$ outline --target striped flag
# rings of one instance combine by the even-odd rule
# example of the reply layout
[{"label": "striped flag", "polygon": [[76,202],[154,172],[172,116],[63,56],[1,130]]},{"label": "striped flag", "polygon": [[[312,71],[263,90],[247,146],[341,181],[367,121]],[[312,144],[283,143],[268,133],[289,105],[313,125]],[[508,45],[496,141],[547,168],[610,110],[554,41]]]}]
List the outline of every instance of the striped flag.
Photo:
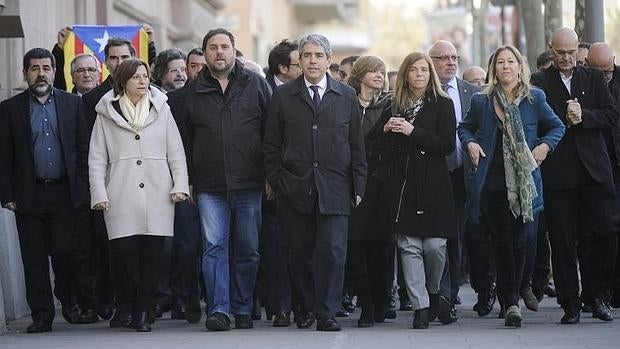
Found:
[{"label": "striped flag", "polygon": [[71,91],[73,87],[70,64],[74,57],[82,53],[90,53],[96,56],[99,60],[102,69],[101,80],[105,80],[109,74],[104,62],[105,58],[104,48],[109,38],[114,37],[120,37],[131,41],[136,49],[136,57],[148,63],[148,34],[138,25],[114,26],[98,25],[74,25],[72,31],[67,38],[63,48],[65,61],[64,70],[67,91]]}]

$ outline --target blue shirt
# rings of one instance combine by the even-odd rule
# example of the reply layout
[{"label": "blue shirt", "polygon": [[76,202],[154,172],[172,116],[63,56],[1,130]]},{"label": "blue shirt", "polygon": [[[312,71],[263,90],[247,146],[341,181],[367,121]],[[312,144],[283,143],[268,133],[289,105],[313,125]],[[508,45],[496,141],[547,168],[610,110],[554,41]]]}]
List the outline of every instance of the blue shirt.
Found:
[{"label": "blue shirt", "polygon": [[30,110],[30,119],[32,134],[35,174],[37,178],[50,179],[58,179],[65,176],[65,169],[60,138],[57,113],[56,109],[54,96],[52,92],[44,104],[39,103],[35,96],[31,95],[29,104]]}]

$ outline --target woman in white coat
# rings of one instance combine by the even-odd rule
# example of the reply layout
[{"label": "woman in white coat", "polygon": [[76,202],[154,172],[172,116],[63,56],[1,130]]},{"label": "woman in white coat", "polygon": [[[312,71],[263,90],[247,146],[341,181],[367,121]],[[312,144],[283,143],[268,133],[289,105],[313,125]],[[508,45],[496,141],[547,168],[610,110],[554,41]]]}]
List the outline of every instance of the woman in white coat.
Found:
[{"label": "woman in white coat", "polygon": [[189,195],[188,176],[183,145],[164,93],[149,85],[149,71],[147,63],[137,60],[127,60],[120,65],[115,74],[114,89],[103,96],[96,107],[97,116],[91,137],[89,157],[89,171],[92,208],[104,211],[104,218],[110,242],[109,246],[112,278],[119,309],[110,324],[132,325],[139,332],[150,331],[149,312],[154,308],[154,297],[164,264],[170,262],[164,255],[164,246],[173,237],[174,203],[187,199]]}]

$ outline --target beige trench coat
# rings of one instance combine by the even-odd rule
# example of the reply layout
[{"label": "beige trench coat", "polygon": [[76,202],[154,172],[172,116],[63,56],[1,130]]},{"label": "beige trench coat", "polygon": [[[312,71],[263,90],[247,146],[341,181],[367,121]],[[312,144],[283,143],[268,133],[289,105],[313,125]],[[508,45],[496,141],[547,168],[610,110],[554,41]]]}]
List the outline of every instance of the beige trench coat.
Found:
[{"label": "beige trench coat", "polygon": [[102,202],[109,202],[109,210],[103,212],[109,239],[113,239],[136,235],[173,236],[174,204],[171,198],[171,193],[179,192],[189,194],[188,177],[185,154],[181,138],[164,93],[151,86],[151,111],[143,127],[137,130],[132,129],[124,118],[113,108],[114,92],[110,91],[104,95],[96,107],[97,116],[91,136],[89,156],[89,173],[91,197],[91,207]]}]

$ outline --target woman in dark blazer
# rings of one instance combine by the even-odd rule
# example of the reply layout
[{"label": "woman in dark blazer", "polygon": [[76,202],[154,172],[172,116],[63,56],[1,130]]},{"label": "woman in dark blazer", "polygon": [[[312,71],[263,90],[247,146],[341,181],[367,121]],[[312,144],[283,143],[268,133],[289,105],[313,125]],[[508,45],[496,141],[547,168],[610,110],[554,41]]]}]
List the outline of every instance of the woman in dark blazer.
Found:
[{"label": "woman in dark blazer", "polygon": [[429,308],[436,309],[438,305],[438,291],[446,257],[446,240],[455,230],[453,224],[454,207],[451,183],[445,157],[453,152],[456,122],[452,100],[443,92],[431,59],[425,54],[416,52],[410,54],[405,58],[398,71],[394,98],[391,107],[386,109],[378,126],[373,132],[382,134],[376,141],[376,146],[381,149],[380,159],[386,175],[387,182],[385,189],[388,199],[390,229],[395,233],[397,245],[401,254],[403,270],[407,291],[412,302],[414,313],[413,327],[417,329],[427,328],[429,321]]},{"label": "woman in dark blazer", "polygon": [[563,135],[565,127],[547,103],[543,91],[529,86],[529,71],[519,51],[511,46],[503,46],[497,49],[489,66],[490,80],[485,92],[475,94],[472,98],[470,109],[458,128],[459,137],[471,160],[472,166],[468,180],[469,189],[466,207],[468,218],[477,223],[482,215],[482,223],[491,234],[495,248],[498,287],[505,315],[505,326],[520,327],[522,318],[518,303],[519,292],[526,256],[526,232],[543,206],[542,183],[539,166],[550,151],[556,147]]},{"label": "woman in dark blazer", "polygon": [[[384,322],[388,303],[388,265],[391,243],[390,235],[383,227],[377,218],[382,208],[379,201],[379,195],[384,183],[380,176],[375,176],[373,172],[377,169],[377,158],[376,154],[367,142],[365,148],[368,167],[368,179],[363,202],[357,207],[353,208],[349,219],[348,252],[347,259],[350,275],[355,284],[355,289],[362,307],[362,311],[358,323],[358,327],[371,327],[376,322]],[[392,94],[383,93],[386,73],[385,63],[378,57],[372,56],[362,56],[356,61],[351,70],[348,84],[355,89],[358,98],[363,134],[366,139],[384,111],[383,110],[390,106]]]}]

